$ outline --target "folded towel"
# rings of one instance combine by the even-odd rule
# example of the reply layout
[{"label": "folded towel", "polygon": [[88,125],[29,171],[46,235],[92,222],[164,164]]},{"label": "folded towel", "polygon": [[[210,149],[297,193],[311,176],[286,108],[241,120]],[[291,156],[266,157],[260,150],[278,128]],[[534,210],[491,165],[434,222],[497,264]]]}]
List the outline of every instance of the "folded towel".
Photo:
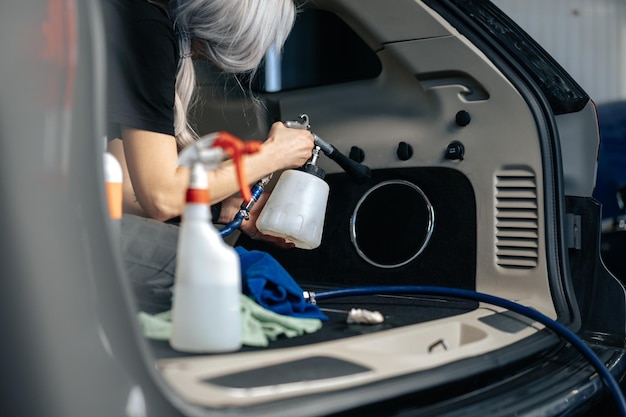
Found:
[{"label": "folded towel", "polygon": [[[322,327],[322,322],[318,319],[289,317],[275,313],[260,306],[248,297],[242,294],[241,299],[242,314],[241,319],[243,345],[257,347],[263,347],[268,346],[269,342],[275,340],[281,336],[290,338],[302,335],[306,333],[313,333]],[[172,333],[172,320],[171,309],[164,312],[152,315],[144,312],[138,313],[139,324],[145,337],[156,340],[169,340]]]},{"label": "folded towel", "polygon": [[270,254],[255,250],[249,251],[241,247],[235,247],[240,258],[242,278],[242,290],[244,294],[248,295],[262,307],[282,315],[303,318],[314,318],[327,321],[327,316],[315,305],[307,302],[304,298],[303,291],[291,276]]}]

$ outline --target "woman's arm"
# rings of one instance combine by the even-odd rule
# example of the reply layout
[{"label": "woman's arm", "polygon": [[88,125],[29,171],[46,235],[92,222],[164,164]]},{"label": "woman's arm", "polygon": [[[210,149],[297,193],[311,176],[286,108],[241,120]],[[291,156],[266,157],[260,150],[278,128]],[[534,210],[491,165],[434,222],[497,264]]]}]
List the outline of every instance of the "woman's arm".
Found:
[{"label": "woman's arm", "polygon": [[[184,207],[184,195],[189,179],[189,172],[187,168],[178,166],[178,156],[175,138],[169,135],[126,127],[122,129],[122,141],[114,140],[109,143],[109,149],[120,161],[124,170],[124,210],[128,212],[163,221],[180,215]],[[246,175],[249,183],[253,183],[274,171],[302,166],[310,157],[314,145],[311,133],[305,130],[287,128],[278,121],[272,127],[259,153],[244,157]],[[208,172],[209,187],[212,202],[217,203],[236,193],[239,189],[235,169],[231,161],[227,161],[218,168]]]},{"label": "woman's arm", "polygon": [[[273,124],[266,140],[258,153],[244,156],[245,170],[248,183],[252,184],[269,174],[276,171],[303,166],[311,156],[314,143],[312,134],[305,130],[286,128],[281,121]],[[239,188],[234,165],[231,161],[227,161],[218,169],[209,171],[209,185],[212,202],[218,202],[238,192]]]}]

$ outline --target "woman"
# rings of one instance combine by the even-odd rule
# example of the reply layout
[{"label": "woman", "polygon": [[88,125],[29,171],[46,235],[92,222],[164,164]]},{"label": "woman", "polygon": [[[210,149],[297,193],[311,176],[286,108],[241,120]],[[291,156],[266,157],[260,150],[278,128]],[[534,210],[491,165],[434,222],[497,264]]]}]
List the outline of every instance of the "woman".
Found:
[{"label": "woman", "polygon": [[[281,48],[293,25],[296,11],[292,0],[173,0],[166,3],[143,0],[105,0],[104,5],[108,58],[108,149],[121,163],[124,173],[124,217],[122,221],[122,248],[129,273],[138,290],[150,299],[155,292],[170,287],[173,280],[177,227],[162,223],[180,215],[183,210],[185,190],[189,179],[188,169],[177,165],[178,151],[198,137],[186,118],[193,100],[195,76],[192,58],[205,58],[223,72],[237,74],[251,73],[257,68],[266,52],[273,45]],[[245,158],[245,170],[251,183],[274,171],[301,166],[309,159],[314,144],[312,135],[307,130],[289,129],[277,122],[272,126],[260,152]],[[232,195],[238,191],[234,166],[225,162],[221,167],[208,173],[210,192],[214,205],[212,210],[214,220],[223,222],[231,220],[242,202],[241,198]],[[276,239],[260,235],[254,226],[254,218],[261,207],[262,201],[251,214],[253,218],[242,225],[242,230],[254,238]],[[169,300],[168,290],[163,295]]]}]

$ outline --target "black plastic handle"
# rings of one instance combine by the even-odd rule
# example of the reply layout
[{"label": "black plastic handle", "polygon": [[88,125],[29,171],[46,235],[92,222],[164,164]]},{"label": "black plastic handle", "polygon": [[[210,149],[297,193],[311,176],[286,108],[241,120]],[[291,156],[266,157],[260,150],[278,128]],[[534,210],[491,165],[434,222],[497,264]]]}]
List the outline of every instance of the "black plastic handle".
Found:
[{"label": "black plastic handle", "polygon": [[[319,147],[324,154],[334,161],[353,179],[357,181],[363,181],[369,179],[371,176],[371,172],[370,168],[362,164],[351,159],[339,151],[314,133],[313,133],[315,145]],[[310,130],[310,128],[308,115],[304,114],[300,116],[299,120],[282,122],[289,128],[304,129]]]},{"label": "black plastic handle", "polygon": [[339,151],[335,148],[331,146],[332,151],[326,155],[338,164],[348,174],[355,180],[359,181],[363,181],[371,178],[371,172],[370,168],[351,159]]},{"label": "black plastic handle", "polygon": [[370,168],[362,164],[351,159],[347,156],[339,151],[334,147],[326,142],[314,133],[314,142],[328,157],[334,161],[348,173],[354,180],[361,181],[369,179],[371,176],[371,172]]}]

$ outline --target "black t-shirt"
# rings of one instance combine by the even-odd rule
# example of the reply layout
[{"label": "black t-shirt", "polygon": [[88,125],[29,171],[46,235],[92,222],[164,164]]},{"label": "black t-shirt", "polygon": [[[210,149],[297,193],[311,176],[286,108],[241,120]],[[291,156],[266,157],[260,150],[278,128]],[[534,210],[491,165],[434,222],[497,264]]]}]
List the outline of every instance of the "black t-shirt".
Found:
[{"label": "black t-shirt", "polygon": [[[144,130],[167,134],[174,136],[174,108],[175,86],[179,52],[173,25],[165,9],[144,0],[104,0],[103,5],[106,36],[107,58],[107,136],[110,140],[121,137],[121,125]],[[213,221],[218,220],[221,210],[221,202],[211,206]]]},{"label": "black t-shirt", "polygon": [[172,22],[164,9],[145,0],[104,0],[103,7],[105,19],[107,54],[107,135],[109,139],[120,138],[122,125],[165,134],[174,135],[174,108],[175,84],[179,53]]}]

